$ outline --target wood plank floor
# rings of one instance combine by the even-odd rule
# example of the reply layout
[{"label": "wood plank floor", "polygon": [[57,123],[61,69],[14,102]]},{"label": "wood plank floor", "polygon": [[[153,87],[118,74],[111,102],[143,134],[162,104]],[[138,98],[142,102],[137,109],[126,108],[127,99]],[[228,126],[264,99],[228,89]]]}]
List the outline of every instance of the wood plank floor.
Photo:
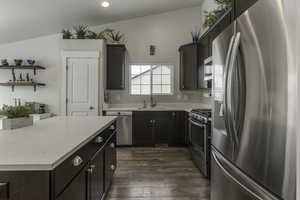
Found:
[{"label": "wood plank floor", "polygon": [[191,160],[187,149],[183,148],[119,148],[117,152],[118,158],[118,167],[114,176],[113,183],[109,194],[106,200],[209,200],[210,186],[208,180],[203,177],[199,171],[194,165]]}]

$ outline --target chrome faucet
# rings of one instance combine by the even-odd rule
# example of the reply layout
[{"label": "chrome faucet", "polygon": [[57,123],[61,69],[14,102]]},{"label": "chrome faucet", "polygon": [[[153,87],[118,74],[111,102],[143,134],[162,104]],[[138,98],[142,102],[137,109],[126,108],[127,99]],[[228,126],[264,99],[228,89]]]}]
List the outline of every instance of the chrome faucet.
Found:
[{"label": "chrome faucet", "polygon": [[157,104],[153,97],[153,95],[151,92],[150,99],[150,105],[152,108],[156,106]]}]

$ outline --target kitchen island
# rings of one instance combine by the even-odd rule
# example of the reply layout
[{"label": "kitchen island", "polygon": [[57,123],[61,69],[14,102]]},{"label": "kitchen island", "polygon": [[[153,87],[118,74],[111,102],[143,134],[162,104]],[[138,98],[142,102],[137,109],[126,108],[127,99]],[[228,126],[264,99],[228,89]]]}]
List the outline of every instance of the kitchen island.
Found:
[{"label": "kitchen island", "polygon": [[0,200],[25,200],[29,199],[40,200],[52,200],[56,199],[61,200],[81,200],[86,198],[91,199],[101,199],[107,192],[111,183],[112,177],[116,167],[116,152],[115,148],[116,138],[116,117],[57,117],[36,122],[33,126],[15,130],[4,131],[0,131]]}]

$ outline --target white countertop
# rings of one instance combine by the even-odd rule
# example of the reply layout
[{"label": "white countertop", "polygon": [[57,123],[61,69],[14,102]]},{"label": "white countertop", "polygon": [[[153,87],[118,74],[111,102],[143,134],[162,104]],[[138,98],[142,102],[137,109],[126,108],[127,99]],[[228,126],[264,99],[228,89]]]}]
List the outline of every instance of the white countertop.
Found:
[{"label": "white countertop", "polygon": [[95,136],[109,126],[117,117],[55,117],[36,122],[33,126],[12,130],[0,130],[0,170],[10,171],[19,170],[52,170],[68,157],[87,143]]},{"label": "white countertop", "polygon": [[106,111],[110,111],[114,112],[119,111],[184,111],[189,112],[193,109],[210,109],[211,107],[211,105],[207,104],[196,104],[198,103],[192,104],[185,104],[181,103],[175,104],[177,103],[170,103],[168,104],[159,104],[156,106],[152,108],[148,106],[147,108],[142,108],[142,105],[138,105],[120,104],[107,104],[103,106],[103,110]]}]

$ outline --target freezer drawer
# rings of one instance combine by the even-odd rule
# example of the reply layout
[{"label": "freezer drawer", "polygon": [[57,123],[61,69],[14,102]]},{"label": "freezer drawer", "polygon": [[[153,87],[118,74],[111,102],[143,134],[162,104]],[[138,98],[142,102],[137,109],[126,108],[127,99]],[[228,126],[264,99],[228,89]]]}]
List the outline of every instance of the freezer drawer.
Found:
[{"label": "freezer drawer", "polygon": [[211,200],[222,200],[226,199],[231,200],[278,200],[280,199],[270,193],[252,180],[248,176],[244,174],[223,157],[222,155],[215,150],[212,150],[211,169]]}]

